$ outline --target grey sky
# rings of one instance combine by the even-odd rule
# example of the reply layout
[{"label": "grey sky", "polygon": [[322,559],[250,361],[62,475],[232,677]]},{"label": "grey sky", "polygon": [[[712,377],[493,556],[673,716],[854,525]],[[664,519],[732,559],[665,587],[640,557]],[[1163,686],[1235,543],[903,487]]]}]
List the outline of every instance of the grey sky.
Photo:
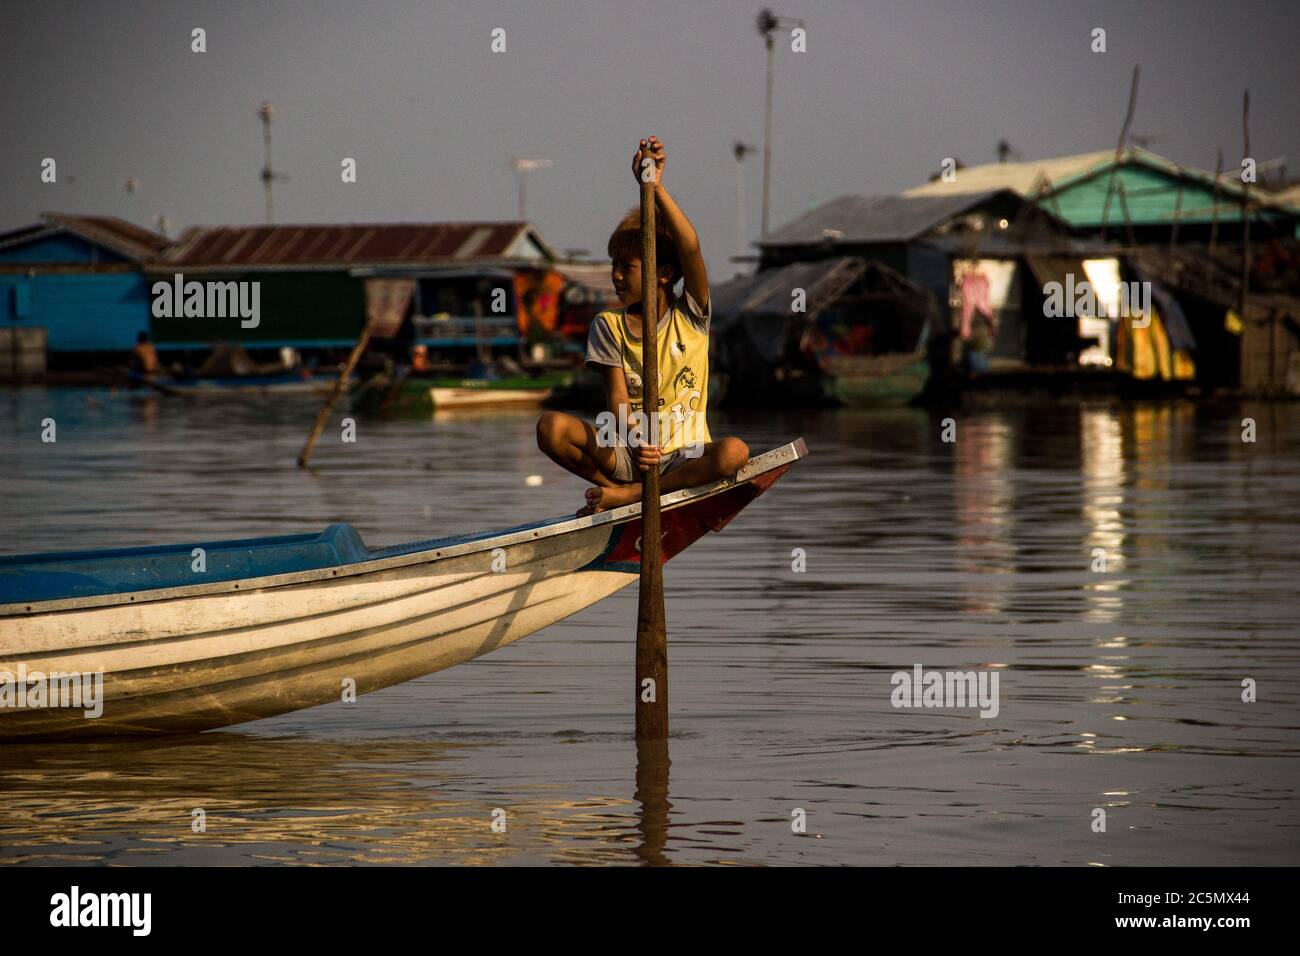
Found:
[{"label": "grey sky", "polygon": [[[27,224],[45,210],[119,215],[144,224],[163,211],[175,227],[262,220],[259,101],[276,104],[275,165],[291,177],[275,189],[279,222],[512,219],[517,207],[510,155],[546,157],[555,165],[530,176],[528,214],[553,246],[602,253],[609,230],[638,197],[629,164],[638,136],[655,132],[669,148],[666,182],[697,224],[714,275],[727,275],[735,241],[735,165],[730,146],[738,138],[761,145],[764,53],[753,23],[762,1],[516,0],[509,2],[80,2],[5,0],[0,45],[5,82],[0,108],[0,229]],[[1241,159],[1241,90],[1250,86],[1252,151],[1257,161],[1282,156],[1300,172],[1300,63],[1294,51],[1300,7],[1296,2],[867,2],[843,0],[773,0],[774,12],[807,21],[808,52],[791,53],[788,38],[778,45],[772,226],[838,194],[892,192],[923,181],[946,155],[973,164],[992,161],[1000,137],[1031,158],[1114,147],[1122,120],[1132,65],[1143,68],[1134,132],[1161,136],[1150,147],[1179,161],[1212,168],[1218,145],[1232,163]],[[760,166],[757,154],[747,164],[749,238],[758,230]],[[40,161],[48,155],[58,160],[59,184],[40,183]],[[358,160],[358,183],[339,181],[344,156]],[[1107,29],[1108,53],[1090,52],[1090,30]],[[190,30],[206,28],[208,53],[190,52]],[[489,51],[494,27],[506,30],[507,52]],[[122,189],[128,175],[142,183],[134,197]]]}]

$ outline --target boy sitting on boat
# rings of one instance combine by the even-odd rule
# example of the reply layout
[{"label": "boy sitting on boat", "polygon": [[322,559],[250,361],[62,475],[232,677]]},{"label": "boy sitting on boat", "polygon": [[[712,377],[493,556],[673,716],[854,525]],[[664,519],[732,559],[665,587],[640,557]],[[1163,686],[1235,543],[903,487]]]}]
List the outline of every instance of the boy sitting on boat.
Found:
[{"label": "boy sitting on boat", "polygon": [[[654,136],[641,141],[633,161],[633,172],[639,184],[643,157],[651,157],[656,167],[657,336],[659,392],[659,414],[648,435],[636,426],[642,407],[642,295],[640,215],[634,209],[618,225],[608,241],[614,289],[624,309],[603,311],[591,322],[585,364],[602,374],[608,410],[600,415],[596,426],[563,412],[545,412],[537,423],[538,447],[563,468],[592,482],[581,516],[642,500],[640,474],[658,466],[662,493],[703,484],[734,474],[748,459],[748,446],[735,436],[712,441],[706,420],[711,302],[706,270],[695,229],[662,184],[666,156],[662,143]],[[679,278],[685,285],[680,296],[673,291]]]}]

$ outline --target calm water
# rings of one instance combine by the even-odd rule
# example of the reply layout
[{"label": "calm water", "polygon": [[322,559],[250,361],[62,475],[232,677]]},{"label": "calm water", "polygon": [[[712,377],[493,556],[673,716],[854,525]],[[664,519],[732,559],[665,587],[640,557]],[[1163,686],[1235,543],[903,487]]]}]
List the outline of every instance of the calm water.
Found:
[{"label": "calm water", "polygon": [[[942,416],[915,411],[711,417],[714,435],[736,431],[758,451],[804,434],[812,453],[725,530],[700,542],[667,567],[673,730],[668,755],[637,752],[631,737],[635,587],[522,642],[470,663],[375,695],[192,738],[96,745],[0,745],[0,862],[151,864],[329,863],[1136,864],[1297,864],[1300,849],[1300,405],[1056,404],[1046,401],[955,413],[957,441],[941,442]],[[536,453],[529,413],[388,422],[361,418],[356,445],[328,433],[309,475],[293,465],[314,410],[310,403],[249,401],[218,408],[97,391],[23,389],[0,394],[4,552],[136,545],[305,531],[346,519],[372,544],[499,527],[573,511],[583,488]],[[1001,711],[991,720],[972,710],[894,709],[890,675],[917,665],[944,670],[997,669]],[[39,441],[42,418],[57,420],[57,443]],[[1257,442],[1242,443],[1241,419],[1256,420]],[[1243,678],[1257,681],[1258,702],[1241,701]],[[207,833],[190,832],[193,809],[206,811]],[[794,809],[807,811],[807,833],[791,832]],[[507,832],[491,832],[493,809],[506,810]],[[1106,833],[1090,829],[1097,807],[1107,810]],[[806,572],[791,571],[794,548],[806,551]],[[1106,573],[1093,572],[1094,548],[1106,553]]]}]

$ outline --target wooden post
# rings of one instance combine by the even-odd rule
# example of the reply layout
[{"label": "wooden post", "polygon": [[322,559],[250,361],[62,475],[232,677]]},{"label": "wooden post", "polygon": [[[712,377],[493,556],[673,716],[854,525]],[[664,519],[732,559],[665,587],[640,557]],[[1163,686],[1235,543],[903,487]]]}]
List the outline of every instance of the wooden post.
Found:
[{"label": "wooden post", "polygon": [[1102,212],[1101,239],[1104,243],[1107,237],[1109,207],[1117,168],[1123,157],[1123,152],[1135,110],[1140,72],[1140,65],[1135,64],[1131,82],[1130,95],[1126,114],[1116,151],[1114,163],[1111,168]]},{"label": "wooden post", "polygon": [[[1249,185],[1243,177],[1241,195],[1242,233],[1241,256],[1241,272],[1238,311],[1244,334],[1248,328],[1248,315],[1250,264],[1250,226]],[[1243,160],[1250,158],[1250,145],[1248,124],[1249,104],[1249,89],[1244,92],[1243,105],[1243,139],[1244,143]],[[1242,335],[1242,345],[1247,345],[1248,333]]]},{"label": "wooden post", "polygon": [[1220,148],[1217,154],[1212,205],[1212,220],[1209,245],[1211,256],[1215,251],[1218,229],[1218,213],[1219,189],[1222,172],[1222,149]]},{"label": "wooden post", "polygon": [[318,414],[310,434],[297,460],[299,467],[307,467],[309,459],[339,397],[344,391],[354,369],[370,340],[373,328],[373,320],[367,320],[360,336],[334,385],[328,395],[324,405]]},{"label": "wooden post", "polygon": [[[641,561],[635,668],[636,736],[638,740],[666,739],[668,732],[667,640],[663,591],[659,478],[658,467],[653,467],[643,474]],[[660,443],[658,407],[657,330],[659,315],[655,230],[657,169],[651,164],[642,168],[640,199],[642,250],[642,409],[654,443]]]}]

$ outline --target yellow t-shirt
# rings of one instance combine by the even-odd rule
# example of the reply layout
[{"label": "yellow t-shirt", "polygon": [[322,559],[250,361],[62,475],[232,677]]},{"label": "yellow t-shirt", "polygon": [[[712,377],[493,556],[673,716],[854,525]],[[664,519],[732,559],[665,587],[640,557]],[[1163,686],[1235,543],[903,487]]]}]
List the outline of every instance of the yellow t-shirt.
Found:
[{"label": "yellow t-shirt", "polygon": [[[661,450],[669,452],[694,444],[711,442],[706,419],[708,376],[709,325],[712,309],[701,310],[689,293],[684,292],[673,300],[657,328],[659,395]],[[634,411],[642,411],[642,342],[629,330],[625,309],[604,311],[594,318],[589,331],[586,361],[588,365],[622,366],[626,378],[630,402]]]}]

